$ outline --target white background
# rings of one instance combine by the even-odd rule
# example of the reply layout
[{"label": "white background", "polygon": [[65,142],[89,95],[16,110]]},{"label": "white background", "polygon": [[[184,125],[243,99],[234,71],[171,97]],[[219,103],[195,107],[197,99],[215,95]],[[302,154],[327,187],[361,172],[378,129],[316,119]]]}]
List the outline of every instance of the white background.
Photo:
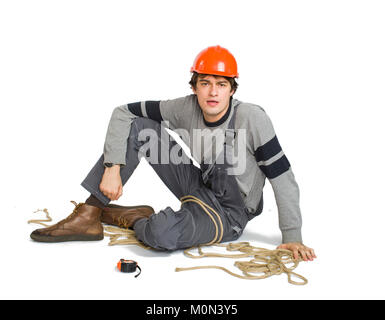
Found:
[{"label": "white background", "polygon": [[[384,176],[385,36],[384,1],[200,1],[70,1],[14,1],[0,2],[0,44],[1,167],[0,298],[7,299],[344,299],[384,299],[384,294]],[[207,261],[188,259],[182,252],[158,253],[131,246],[108,246],[108,241],[53,244],[35,243],[28,236],[38,225],[27,224],[27,220],[42,216],[32,212],[39,208],[48,208],[54,220],[58,221],[72,212],[71,200],[82,202],[89,196],[80,183],[101,154],[109,118],[114,107],[134,101],[170,99],[190,94],[189,71],[196,54],[205,47],[218,44],[227,48],[237,57],[240,75],[236,99],[261,105],[272,119],[278,136],[300,185],[304,243],[315,249],[318,259],[300,264],[296,271],[308,278],[309,284],[299,287],[288,284],[285,275],[254,281],[234,278],[219,270],[175,272],[173,268],[203,264],[219,264],[234,269],[231,262],[215,259]],[[157,211],[169,206],[178,210],[179,202],[163,185],[147,163],[142,161],[117,203],[126,205],[149,204]],[[265,211],[251,222],[240,240],[271,249],[280,244],[277,212],[271,187],[267,182],[265,190]],[[114,267],[120,258],[137,260],[144,271],[139,278],[117,272]]]}]

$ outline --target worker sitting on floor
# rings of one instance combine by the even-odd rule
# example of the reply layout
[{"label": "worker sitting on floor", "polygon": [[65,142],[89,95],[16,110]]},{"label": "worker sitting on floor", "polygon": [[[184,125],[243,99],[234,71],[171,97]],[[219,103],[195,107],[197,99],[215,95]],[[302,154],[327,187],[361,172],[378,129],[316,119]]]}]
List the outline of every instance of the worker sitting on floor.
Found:
[{"label": "worker sitting on floor", "polygon": [[[198,54],[191,69],[192,75],[190,82],[193,94],[172,100],[134,102],[114,108],[108,128],[103,154],[81,184],[91,195],[85,202],[77,205],[70,216],[54,225],[33,231],[30,237],[36,241],[51,242],[78,240],[103,240],[103,227],[101,222],[134,229],[137,238],[148,246],[161,250],[175,250],[208,243],[232,241],[238,239],[249,221],[261,213],[263,208],[263,189],[266,177],[273,187],[279,214],[279,226],[282,233],[282,244],[278,247],[291,250],[296,260],[300,255],[304,261],[315,259],[314,251],[302,243],[301,228],[302,224],[299,203],[299,189],[289,162],[280,145],[269,117],[260,106],[239,101],[233,97],[238,85],[236,81],[238,74],[236,60],[228,50],[217,45],[205,49]],[[170,206],[156,213],[148,206],[127,207],[109,204],[113,200],[117,200],[122,194],[123,187],[134,171],[143,156],[172,193],[182,201],[181,209],[175,212]],[[191,155],[200,165],[200,169],[195,165],[165,128],[176,131],[191,150]],[[216,211],[216,215],[207,214],[204,209],[209,207]]]}]

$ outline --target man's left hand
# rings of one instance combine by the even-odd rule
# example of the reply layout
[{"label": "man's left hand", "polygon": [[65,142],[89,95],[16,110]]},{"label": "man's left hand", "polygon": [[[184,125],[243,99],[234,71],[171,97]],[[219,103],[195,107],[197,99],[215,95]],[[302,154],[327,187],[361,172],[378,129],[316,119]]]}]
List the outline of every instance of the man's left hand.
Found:
[{"label": "man's left hand", "polygon": [[291,242],[293,243],[288,243],[282,244],[276,248],[279,249],[284,249],[291,250],[293,253],[295,261],[296,260],[298,260],[300,254],[304,261],[313,261],[313,259],[317,257],[316,256],[313,249],[306,246],[301,243],[297,242]]}]

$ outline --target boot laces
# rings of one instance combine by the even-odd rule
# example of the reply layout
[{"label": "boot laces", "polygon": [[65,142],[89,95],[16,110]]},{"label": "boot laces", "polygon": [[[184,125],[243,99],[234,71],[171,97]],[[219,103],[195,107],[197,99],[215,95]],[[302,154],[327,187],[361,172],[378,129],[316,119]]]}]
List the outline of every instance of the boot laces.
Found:
[{"label": "boot laces", "polygon": [[118,226],[125,229],[129,229],[130,227],[129,221],[124,217],[121,216],[117,218],[117,222]]},{"label": "boot laces", "polygon": [[71,203],[75,205],[75,207],[70,215],[66,218],[60,221],[60,223],[64,223],[68,221],[72,218],[77,215],[78,211],[78,209],[85,203],[76,203],[75,201],[71,200]]}]

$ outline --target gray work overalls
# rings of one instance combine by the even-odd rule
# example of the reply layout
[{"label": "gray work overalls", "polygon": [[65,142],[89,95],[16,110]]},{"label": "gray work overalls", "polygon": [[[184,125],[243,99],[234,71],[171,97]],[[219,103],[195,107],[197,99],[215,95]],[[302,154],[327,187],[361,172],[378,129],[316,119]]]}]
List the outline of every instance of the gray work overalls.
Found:
[{"label": "gray work overalls", "polygon": [[[213,214],[216,224],[223,226],[223,233],[222,238],[216,240],[221,242],[232,241],[240,236],[250,217],[245,206],[234,175],[229,175],[227,170],[231,165],[231,157],[234,145],[235,131],[234,127],[235,121],[236,109],[234,109],[233,115],[225,132],[225,139],[223,163],[202,164],[200,169],[195,166],[181,148],[182,155],[187,161],[176,164],[171,161],[166,164],[148,162],[156,173],[175,196],[179,199],[186,196],[192,196],[199,199],[217,212],[221,221]],[[201,206],[195,202],[182,202],[180,210],[175,211],[169,206],[155,214],[148,219],[144,218],[139,220],[135,223],[134,228],[137,238],[150,247],[161,250],[173,250],[187,248],[201,244],[206,244],[212,242],[217,232],[215,224]],[[150,128],[156,131],[159,157],[162,152],[169,152],[178,143],[168,134],[163,125],[148,118],[135,118],[132,123],[127,146],[126,165],[121,167],[120,173],[123,185],[125,184],[139,163],[141,156],[151,156],[147,154],[140,154],[140,147],[147,141],[139,141],[138,136],[141,130]],[[99,185],[104,172],[103,155],[98,161],[82,183],[83,187],[107,205],[110,200],[99,191]],[[220,159],[220,154],[216,159]]]}]

